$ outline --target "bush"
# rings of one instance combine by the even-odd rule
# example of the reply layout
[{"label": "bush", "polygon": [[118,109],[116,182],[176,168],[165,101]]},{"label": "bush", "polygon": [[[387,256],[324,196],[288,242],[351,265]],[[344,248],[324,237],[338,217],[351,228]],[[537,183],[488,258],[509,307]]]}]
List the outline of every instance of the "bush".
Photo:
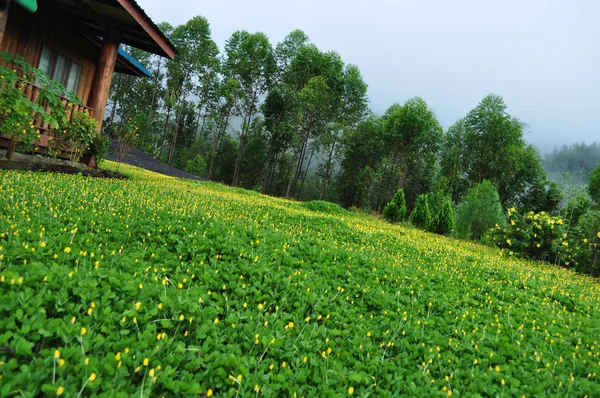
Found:
[{"label": "bush", "polygon": [[448,235],[453,231],[455,223],[454,220],[455,217],[453,208],[449,197],[444,203],[438,212],[433,216],[430,226],[430,231],[442,235]]},{"label": "bush", "polygon": [[63,135],[61,136],[61,140],[64,150],[69,154],[69,160],[73,163],[77,162],[81,157],[85,151],[89,149],[94,139],[97,135],[96,131],[98,127],[97,121],[86,112],[74,112],[70,121],[65,129],[63,129]]},{"label": "bush", "polygon": [[[65,105],[63,97],[76,104],[82,104],[81,100],[65,90],[60,84],[52,80],[40,70],[31,66],[20,57],[15,55],[0,51],[0,58],[4,63],[13,65],[15,69],[9,69],[0,65],[0,130],[3,134],[12,138],[7,154],[7,159],[11,159],[18,145],[27,151],[33,149],[35,143],[40,137],[40,132],[33,124],[33,115],[37,115],[43,122],[55,127],[55,132],[61,132],[68,128]],[[32,81],[40,89],[34,103],[26,97],[22,87]],[[46,109],[53,109],[49,114]],[[48,148],[52,152],[55,148]]]},{"label": "bush", "polygon": [[93,139],[89,149],[91,155],[93,155],[97,164],[104,160],[108,151],[110,144],[110,140],[105,136],[101,134],[96,134]]},{"label": "bush", "polygon": [[421,229],[426,229],[430,227],[431,217],[429,207],[427,194],[422,194],[417,197],[413,211],[410,216],[410,222],[415,226]]},{"label": "bush", "polygon": [[517,255],[523,257],[545,261],[555,262],[557,256],[569,248],[568,244],[564,239],[566,236],[566,226],[561,217],[552,217],[548,213],[544,212],[537,213],[531,212],[522,215],[513,208],[508,209],[508,222],[506,226],[502,226],[498,225],[488,232],[485,237],[485,241],[508,251],[510,255]]},{"label": "bush", "polygon": [[571,266],[578,271],[596,276],[600,276],[600,211],[596,210],[590,210],[580,217],[578,224],[569,235],[568,243],[571,250],[565,255],[565,262],[569,262]]},{"label": "bush", "polygon": [[497,225],[504,226],[505,221],[497,190],[489,181],[484,180],[482,183],[471,188],[468,192],[464,200],[459,204],[456,214],[456,231],[460,237],[478,240],[482,237],[485,232]]},{"label": "bush", "polygon": [[400,188],[395,194],[393,198],[386,206],[383,211],[384,218],[391,222],[398,222],[404,220],[407,212],[404,190]]},{"label": "bush", "polygon": [[205,176],[207,168],[207,163],[205,159],[201,155],[197,155],[191,159],[186,162],[185,170],[188,172],[197,176]]},{"label": "bush", "polygon": [[347,210],[336,204],[331,202],[319,200],[315,200],[313,201],[308,201],[301,204],[302,207],[308,210],[318,212],[334,215],[348,215],[349,213]]}]

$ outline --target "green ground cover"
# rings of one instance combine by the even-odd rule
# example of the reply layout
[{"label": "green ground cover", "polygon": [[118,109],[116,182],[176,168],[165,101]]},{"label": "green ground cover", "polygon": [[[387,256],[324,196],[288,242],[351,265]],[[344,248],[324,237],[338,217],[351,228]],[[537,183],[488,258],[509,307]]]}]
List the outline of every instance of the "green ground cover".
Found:
[{"label": "green ground cover", "polygon": [[547,265],[504,257],[500,251],[415,230],[318,204],[313,207],[214,184],[179,180],[121,165],[119,169],[133,178],[124,181],[0,170],[0,396],[62,395],[67,396],[258,396],[399,396],[600,396],[600,286],[597,280]]}]

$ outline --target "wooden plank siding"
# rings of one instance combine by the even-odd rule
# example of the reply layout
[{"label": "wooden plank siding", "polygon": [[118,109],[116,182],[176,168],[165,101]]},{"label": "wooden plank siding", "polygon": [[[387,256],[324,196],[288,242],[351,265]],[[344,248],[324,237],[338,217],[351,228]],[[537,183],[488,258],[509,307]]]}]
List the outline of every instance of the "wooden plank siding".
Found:
[{"label": "wooden plank siding", "polygon": [[11,7],[8,18],[5,35],[0,50],[21,56],[31,65],[38,67],[43,46],[48,46],[82,66],[82,70],[78,89],[75,94],[87,104],[90,98],[92,84],[96,68],[96,60],[98,49],[92,46],[89,41],[79,33],[72,31],[67,27],[52,22],[56,19],[51,15],[46,14],[40,10],[36,14],[31,14],[19,7]]}]

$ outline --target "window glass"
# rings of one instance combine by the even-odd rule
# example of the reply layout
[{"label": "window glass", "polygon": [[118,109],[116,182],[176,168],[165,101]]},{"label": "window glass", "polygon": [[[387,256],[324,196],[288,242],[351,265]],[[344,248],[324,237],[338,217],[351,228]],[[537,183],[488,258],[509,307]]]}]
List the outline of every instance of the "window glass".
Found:
[{"label": "window glass", "polygon": [[65,57],[61,55],[57,55],[56,60],[56,64],[54,68],[54,72],[52,76],[50,76],[52,79],[60,83],[64,86],[66,86],[67,80],[66,72],[68,67],[68,61]]},{"label": "window glass", "polygon": [[80,77],[82,69],[82,66],[78,64],[72,62],[71,66],[67,83],[66,88],[68,90],[72,92],[77,93],[77,91],[79,84]]},{"label": "window glass", "polygon": [[78,89],[81,75],[83,69],[81,65],[74,62],[70,59],[60,54],[48,47],[43,46],[41,54],[38,68],[44,72],[53,80],[61,84],[68,90],[76,93]]},{"label": "window glass", "polygon": [[52,55],[51,51],[46,47],[43,47],[41,54],[39,65],[39,69],[41,70],[45,73],[50,76],[51,73]]}]

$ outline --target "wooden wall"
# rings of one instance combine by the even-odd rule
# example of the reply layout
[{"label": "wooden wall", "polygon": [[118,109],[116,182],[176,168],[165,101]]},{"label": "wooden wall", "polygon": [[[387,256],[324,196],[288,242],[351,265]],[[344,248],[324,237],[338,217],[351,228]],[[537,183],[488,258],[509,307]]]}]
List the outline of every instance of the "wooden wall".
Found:
[{"label": "wooden wall", "polygon": [[77,95],[87,105],[90,98],[90,92],[94,76],[99,49],[88,40],[80,34],[56,22],[52,15],[40,9],[35,14],[31,14],[13,3],[9,11],[5,35],[0,50],[20,55],[33,66],[38,68],[42,46],[46,45],[83,66]]}]

